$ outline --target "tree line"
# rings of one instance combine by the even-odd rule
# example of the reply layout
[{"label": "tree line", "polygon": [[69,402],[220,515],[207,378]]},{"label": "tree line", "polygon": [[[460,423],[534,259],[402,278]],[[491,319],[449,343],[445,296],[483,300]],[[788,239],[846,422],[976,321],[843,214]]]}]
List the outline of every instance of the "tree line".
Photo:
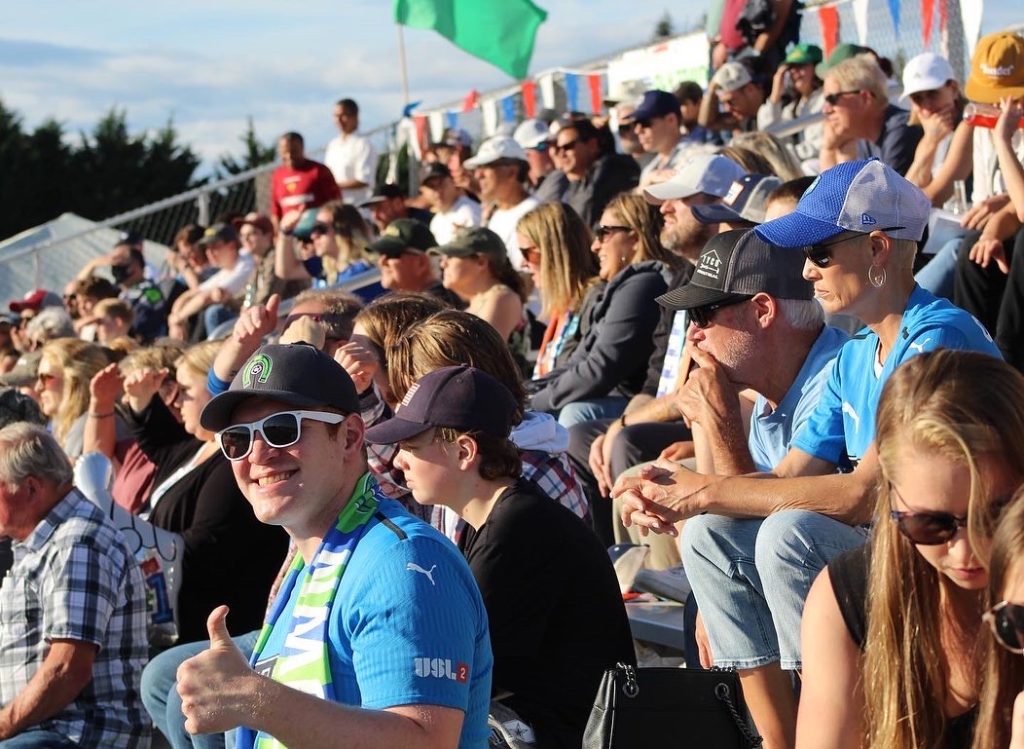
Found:
[{"label": "tree line", "polygon": [[[19,113],[0,102],[0,240],[69,212],[98,221],[202,185],[211,178],[195,178],[201,160],[187,143],[182,143],[171,121],[157,131],[130,134],[124,109],[111,108],[89,132],[69,137],[64,125],[51,117],[33,129],[26,128]],[[270,162],[275,158],[275,146],[261,143],[256,137],[251,117],[246,131],[241,137],[241,154],[221,156],[215,168],[214,179]]]}]

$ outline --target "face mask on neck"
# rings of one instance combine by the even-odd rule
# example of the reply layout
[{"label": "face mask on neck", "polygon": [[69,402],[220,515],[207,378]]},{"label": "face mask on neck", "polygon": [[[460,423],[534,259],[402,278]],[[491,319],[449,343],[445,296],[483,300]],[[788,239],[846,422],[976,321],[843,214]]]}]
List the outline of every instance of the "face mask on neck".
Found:
[{"label": "face mask on neck", "polygon": [[313,256],[303,261],[303,265],[308,274],[315,279],[321,278],[323,274],[323,258],[319,256]]},{"label": "face mask on neck", "polygon": [[118,284],[124,283],[132,274],[132,268],[130,264],[126,263],[124,264],[115,264],[110,266],[114,282]]}]

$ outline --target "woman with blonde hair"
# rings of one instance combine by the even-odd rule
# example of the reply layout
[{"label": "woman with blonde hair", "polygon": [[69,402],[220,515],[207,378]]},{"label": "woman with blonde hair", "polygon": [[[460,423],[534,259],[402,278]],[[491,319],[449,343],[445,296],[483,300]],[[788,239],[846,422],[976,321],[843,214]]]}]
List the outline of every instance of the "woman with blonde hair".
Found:
[{"label": "woman with blonde hair", "polygon": [[495,232],[483,227],[472,227],[462,231],[449,243],[430,250],[430,254],[440,255],[444,287],[453,292],[466,303],[466,311],[489,322],[507,343],[518,367],[525,373],[530,346],[529,329],[525,308],[526,292],[524,280],[511,265],[504,242]]},{"label": "woman with blonde hair", "polygon": [[871,749],[916,749],[920,747],[970,747],[979,694],[979,642],[992,534],[1005,510],[1024,476],[1024,376],[1003,362],[985,354],[940,350],[916,356],[896,370],[884,387],[878,410],[876,438],[880,475],[873,539],[865,546],[835,558],[816,580],[806,601],[802,623],[804,679],[797,734],[797,747],[867,747]]},{"label": "woman with blonde hair", "polygon": [[639,195],[624,193],[611,200],[602,213],[591,249],[598,261],[598,276],[608,284],[598,292],[581,323],[586,331],[580,343],[563,367],[532,383],[531,409],[559,414],[557,419],[565,427],[595,418],[616,418],[622,413],[630,397],[638,392],[644,381],[649,359],[654,347],[652,336],[661,314],[656,298],[665,292],[673,269],[682,261],[663,247],[660,241],[660,214]]},{"label": "woman with blonde hair", "polygon": [[984,670],[981,679],[981,694],[978,723],[975,730],[973,749],[1024,749],[1024,649],[1024,499],[1019,491],[1000,519],[993,540],[989,567],[988,608],[982,620],[989,625],[991,637],[984,639]]},{"label": "woman with blonde hair", "polygon": [[540,293],[541,303],[541,318],[548,321],[533,373],[534,378],[543,377],[566,362],[586,332],[580,326],[587,300],[599,283],[596,259],[590,248],[593,236],[573,208],[561,202],[550,202],[533,209],[522,217],[517,226],[517,242],[526,267]]},{"label": "woman with blonde hair", "polygon": [[216,444],[215,435],[202,427],[198,416],[210,398],[206,380],[221,341],[209,341],[189,347],[176,363],[174,403],[180,412],[180,423],[160,395],[168,374],[166,369],[138,368],[125,377],[123,386],[129,421],[140,448],[156,467],[153,486],[142,514],[154,526],[183,535],[185,551],[178,617],[180,642],[191,642],[207,638],[206,618],[216,606],[226,603],[231,607],[233,621],[228,625],[234,634],[256,630],[262,623],[267,595],[287,549],[287,538],[280,528],[260,524],[236,483],[230,464]]},{"label": "woman with blonde hair", "polygon": [[111,359],[105,350],[98,345],[73,338],[59,338],[50,341],[43,346],[37,374],[36,389],[41,410],[50,419],[53,434],[72,461],[81,454],[83,449],[83,439],[90,397],[90,382],[93,376],[110,363]]}]

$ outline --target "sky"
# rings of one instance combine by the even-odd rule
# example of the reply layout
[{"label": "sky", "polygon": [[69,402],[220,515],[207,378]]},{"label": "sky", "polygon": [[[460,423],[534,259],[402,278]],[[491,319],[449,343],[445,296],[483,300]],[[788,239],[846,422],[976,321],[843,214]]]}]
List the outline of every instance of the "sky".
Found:
[{"label": "sky", "polygon": [[[133,0],[1,0],[0,5],[0,101],[19,112],[27,128],[51,117],[63,123],[70,134],[86,131],[112,107],[125,108],[131,132],[160,127],[172,120],[181,137],[210,165],[219,155],[238,152],[248,116],[253,118],[258,137],[268,143],[285,130],[301,131],[310,147],[322,146],[335,132],[331,116],[332,103],[342,97],[354,98],[361,104],[363,129],[395,120],[403,108],[397,37],[389,0],[273,0],[174,0]],[[550,14],[538,33],[530,72],[578,63],[648,41],[659,18],[668,10],[677,32],[698,23],[704,3],[696,1],[666,3],[660,0],[535,0]],[[464,53],[432,31],[404,29],[411,97],[431,107],[461,98],[471,89],[485,90],[514,83],[505,73]],[[985,0],[984,33],[1024,20],[1019,0]]]}]

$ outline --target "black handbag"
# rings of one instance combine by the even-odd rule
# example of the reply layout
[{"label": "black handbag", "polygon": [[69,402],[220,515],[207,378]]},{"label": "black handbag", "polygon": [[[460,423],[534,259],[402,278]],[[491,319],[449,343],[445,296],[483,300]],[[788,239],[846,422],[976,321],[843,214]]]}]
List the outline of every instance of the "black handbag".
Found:
[{"label": "black handbag", "polygon": [[738,674],[731,670],[710,670],[667,668],[638,668],[621,663],[604,673],[584,734],[583,749],[636,749],[640,747],[712,747],[716,749],[751,749],[762,746],[762,739],[748,725]]}]

